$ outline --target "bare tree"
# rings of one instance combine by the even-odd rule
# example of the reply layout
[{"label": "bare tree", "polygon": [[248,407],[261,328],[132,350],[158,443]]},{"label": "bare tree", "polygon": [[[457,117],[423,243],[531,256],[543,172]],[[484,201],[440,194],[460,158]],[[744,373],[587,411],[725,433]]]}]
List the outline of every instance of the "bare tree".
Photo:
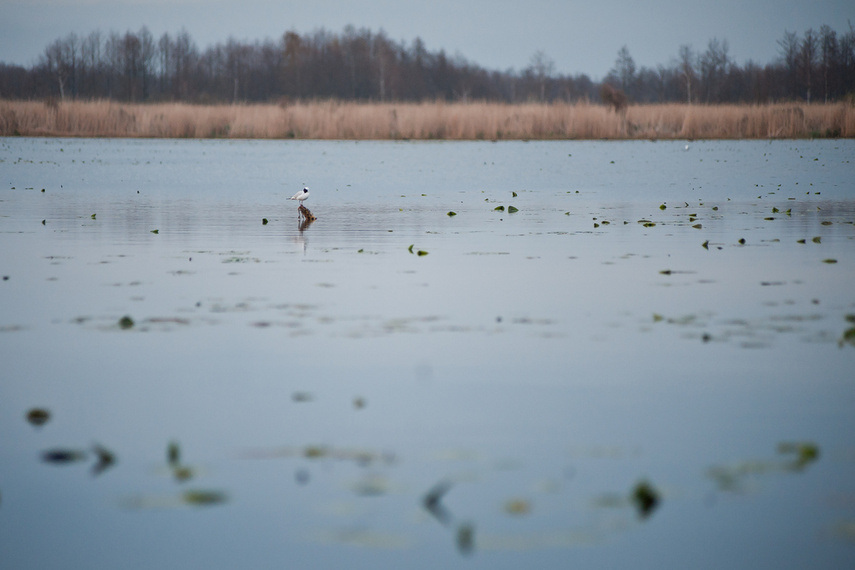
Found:
[{"label": "bare tree", "polygon": [[679,49],[679,55],[678,68],[685,81],[686,97],[687,104],[691,104],[692,100],[692,85],[695,80],[695,75],[694,64],[696,57],[690,45],[681,45]]},{"label": "bare tree", "polygon": [[804,34],[798,55],[798,66],[805,90],[805,96],[807,103],[811,103],[811,93],[813,84],[814,70],[816,65],[818,53],[818,41],[812,29],[808,29]]},{"label": "bare tree", "polygon": [[551,77],[554,72],[555,65],[553,60],[542,50],[538,50],[532,56],[530,60],[529,70],[539,86],[540,90],[540,102],[545,101],[545,91],[547,80]]},{"label": "bare tree", "polygon": [[633,85],[636,73],[636,65],[634,60],[631,56],[627,46],[623,45],[619,50],[613,71],[617,77],[620,83],[620,88],[625,92],[629,92]]}]

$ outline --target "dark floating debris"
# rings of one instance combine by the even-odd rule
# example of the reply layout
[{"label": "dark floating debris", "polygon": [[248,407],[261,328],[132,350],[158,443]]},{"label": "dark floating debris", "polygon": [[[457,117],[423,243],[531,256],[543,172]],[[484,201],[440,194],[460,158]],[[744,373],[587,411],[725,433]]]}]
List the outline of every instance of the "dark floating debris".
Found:
[{"label": "dark floating debris", "polygon": [[151,230],[150,233],[157,234],[159,234],[159,229],[153,229],[155,230]]},{"label": "dark floating debris", "polygon": [[42,459],[44,462],[56,464],[68,464],[86,460],[87,455],[84,451],[67,449],[56,448],[51,450],[44,451],[42,454]]},{"label": "dark floating debris", "polygon": [[457,213],[453,211],[449,211],[448,213],[447,211],[447,216],[452,217],[457,215]]},{"label": "dark floating debris", "polygon": [[135,323],[131,317],[126,315],[121,318],[118,322],[119,327],[124,330],[129,329],[133,327]]},{"label": "dark floating debris", "polygon": [[651,484],[646,481],[640,481],[633,489],[631,495],[631,501],[635,506],[641,518],[647,518],[658,507],[660,500],[659,494]]},{"label": "dark floating debris", "polygon": [[268,219],[267,218],[263,218],[262,220],[262,224],[265,225],[269,224],[268,223]]},{"label": "dark floating debris", "polygon": [[494,211],[504,211],[505,209],[505,207],[503,206],[498,206],[494,208]]},{"label": "dark floating debris", "polygon": [[180,465],[180,448],[177,442],[170,442],[167,449],[167,460],[169,465],[173,467]]},{"label": "dark floating debris", "polygon": [[40,408],[34,408],[29,410],[26,416],[27,421],[33,425],[39,427],[43,425],[49,421],[51,416],[50,412],[46,409]]},{"label": "dark floating debris", "polygon": [[312,393],[299,391],[292,394],[292,401],[300,403],[311,402],[313,399]]},{"label": "dark floating debris", "polygon": [[423,256],[428,255],[428,252],[423,250],[418,250],[417,253],[418,256]]},{"label": "dark floating debris", "polygon": [[459,552],[463,555],[470,555],[474,549],[474,526],[468,523],[464,523],[459,526],[456,535],[456,545]]},{"label": "dark floating debris", "polygon": [[93,452],[95,453],[97,460],[95,464],[92,468],[93,477],[99,475],[114,464],[116,460],[114,453],[98,444],[93,445]]},{"label": "dark floating debris", "polygon": [[425,494],[422,500],[422,504],[427,511],[443,525],[447,525],[451,520],[451,513],[442,505],[442,499],[452,486],[450,482],[446,481],[440,481]]}]

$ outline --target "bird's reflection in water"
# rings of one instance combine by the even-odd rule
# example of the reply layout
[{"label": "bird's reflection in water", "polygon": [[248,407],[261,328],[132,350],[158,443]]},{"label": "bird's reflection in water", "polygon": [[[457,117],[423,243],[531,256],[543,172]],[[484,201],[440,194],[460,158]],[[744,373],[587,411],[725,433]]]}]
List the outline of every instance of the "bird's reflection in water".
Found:
[{"label": "bird's reflection in water", "polygon": [[294,241],[301,246],[304,254],[306,253],[307,247],[307,240],[304,233],[317,218],[307,209],[301,205],[299,209],[300,216],[300,220],[298,224],[298,235],[294,237]]}]

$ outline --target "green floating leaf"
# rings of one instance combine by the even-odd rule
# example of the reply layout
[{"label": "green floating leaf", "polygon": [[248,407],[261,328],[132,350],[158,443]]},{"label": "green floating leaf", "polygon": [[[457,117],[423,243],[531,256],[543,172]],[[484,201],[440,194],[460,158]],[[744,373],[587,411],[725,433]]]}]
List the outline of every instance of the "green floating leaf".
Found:
[{"label": "green floating leaf", "polygon": [[698,223],[699,224],[694,224],[692,227],[695,229],[702,229],[702,224]]},{"label": "green floating leaf", "polygon": [[153,230],[152,229],[150,233],[157,234],[159,234],[159,230],[157,229]]},{"label": "green floating leaf", "polygon": [[504,211],[505,209],[505,207],[503,206],[498,206],[494,208],[494,211]]},{"label": "green floating leaf", "polygon": [[90,217],[92,218],[90,219],[94,219],[92,220],[96,219],[96,214],[93,213]]},{"label": "green floating leaf", "polygon": [[452,217],[457,215],[457,213],[453,211],[449,211],[447,214],[447,216]]},{"label": "green floating leaf", "polygon": [[418,250],[417,253],[418,256],[423,256],[428,255],[428,252],[423,250]]},{"label": "green floating leaf", "polygon": [[265,225],[269,224],[268,223],[268,219],[267,218],[263,218],[262,220],[262,224]]},{"label": "green floating leaf", "polygon": [[358,253],[362,253],[364,252],[364,248],[363,250],[362,248],[358,250]]},{"label": "green floating leaf", "polygon": [[225,503],[228,499],[227,494],[221,491],[203,490],[191,490],[185,492],[182,497],[185,502],[191,505],[206,506]]},{"label": "green floating leaf", "polygon": [[413,251],[414,244],[411,244],[408,248],[408,250],[412,255]]},{"label": "green floating leaf", "polygon": [[838,260],[832,258],[828,258],[823,260],[823,263],[830,264],[834,264],[838,263]]},{"label": "green floating leaf", "polygon": [[795,470],[800,470],[811,463],[817,461],[820,454],[818,446],[812,442],[783,442],[778,445],[778,452],[782,454],[795,455],[792,466]]},{"label": "green floating leaf", "polygon": [[513,206],[509,206],[508,209],[508,213],[514,213],[518,212],[518,208],[517,208]]},{"label": "green floating leaf", "polygon": [[821,242],[821,237],[819,236],[815,236],[817,237],[812,238],[812,242],[818,244],[822,243]]},{"label": "green floating leaf", "polygon": [[660,210],[665,210],[667,208],[665,204],[661,204],[659,207]]},{"label": "green floating leaf", "polygon": [[512,197],[517,197],[517,193],[514,191],[512,191]]},{"label": "green floating leaf", "polygon": [[124,330],[130,329],[134,326],[134,322],[132,318],[126,315],[121,318],[118,322],[119,327]]}]

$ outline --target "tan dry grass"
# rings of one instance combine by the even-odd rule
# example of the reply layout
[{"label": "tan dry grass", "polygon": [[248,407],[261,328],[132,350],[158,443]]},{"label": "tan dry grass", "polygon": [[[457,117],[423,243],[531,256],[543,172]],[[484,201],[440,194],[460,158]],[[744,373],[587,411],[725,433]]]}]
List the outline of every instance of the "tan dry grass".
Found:
[{"label": "tan dry grass", "polygon": [[123,104],[106,101],[64,102],[1,101],[0,106],[0,136],[45,136],[199,138],[282,138],[371,140],[375,139],[456,140],[599,139],[708,139],[842,137],[855,137],[855,108],[844,103],[803,105],[790,104],[709,106],[677,104],[635,105],[618,114],[606,106],[584,103],[528,104],[426,102],[422,103],[360,103],[329,101],[302,102],[288,105],[192,105],[180,103],[144,104]]}]

